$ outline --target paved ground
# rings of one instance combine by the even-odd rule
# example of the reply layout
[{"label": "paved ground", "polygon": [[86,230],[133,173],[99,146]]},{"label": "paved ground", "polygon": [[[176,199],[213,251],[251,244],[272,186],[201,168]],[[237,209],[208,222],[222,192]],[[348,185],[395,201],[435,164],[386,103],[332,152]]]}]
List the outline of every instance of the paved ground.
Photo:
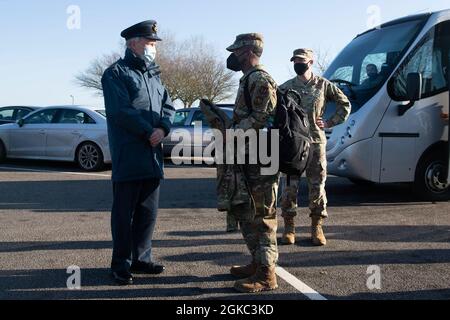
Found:
[{"label": "paved ground", "polygon": [[[247,252],[239,234],[224,233],[225,216],[215,210],[215,169],[202,167],[167,167],[167,180],[163,184],[160,213],[154,245],[156,259],[167,266],[167,273],[158,277],[137,276],[135,285],[126,288],[113,286],[108,274],[111,251],[109,223],[109,210],[111,206],[111,185],[108,171],[91,175],[80,172],[72,165],[43,162],[15,161],[0,165],[0,299],[255,299],[308,299],[290,283],[280,279],[280,290],[255,296],[237,294],[231,288],[234,281],[227,271],[230,265],[248,262]],[[299,244],[290,247],[280,246],[280,266],[327,299],[450,299],[450,203],[430,203],[417,201],[412,195],[408,186],[400,185],[358,187],[341,178],[330,177],[327,189],[330,200],[330,218],[325,229],[330,244],[323,248],[312,247],[307,240],[308,222],[306,207],[302,207],[298,219]],[[66,288],[67,266],[76,265],[81,268],[81,290],[71,291]],[[368,277],[367,268],[372,265],[380,266],[382,290],[369,290],[366,284]]]}]

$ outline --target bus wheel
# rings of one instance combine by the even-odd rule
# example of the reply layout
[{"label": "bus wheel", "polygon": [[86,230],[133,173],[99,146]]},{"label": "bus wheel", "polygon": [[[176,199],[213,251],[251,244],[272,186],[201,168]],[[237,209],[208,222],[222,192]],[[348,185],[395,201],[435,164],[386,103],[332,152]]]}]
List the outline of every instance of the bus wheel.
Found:
[{"label": "bus wheel", "polygon": [[446,166],[445,155],[441,152],[433,152],[426,156],[425,156],[419,164],[416,171],[414,186],[414,193],[421,198],[432,201],[445,201],[450,199],[450,190],[449,185],[446,180]]}]

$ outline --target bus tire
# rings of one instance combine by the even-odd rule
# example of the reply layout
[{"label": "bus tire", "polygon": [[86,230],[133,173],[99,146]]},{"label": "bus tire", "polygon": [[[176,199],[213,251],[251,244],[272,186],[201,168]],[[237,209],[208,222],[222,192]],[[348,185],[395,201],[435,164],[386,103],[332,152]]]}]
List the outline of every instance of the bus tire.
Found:
[{"label": "bus tire", "polygon": [[445,153],[440,150],[436,150],[424,156],[417,166],[413,188],[414,193],[419,197],[425,200],[434,201],[446,201],[450,199],[450,190],[449,185],[446,181],[446,158]]}]

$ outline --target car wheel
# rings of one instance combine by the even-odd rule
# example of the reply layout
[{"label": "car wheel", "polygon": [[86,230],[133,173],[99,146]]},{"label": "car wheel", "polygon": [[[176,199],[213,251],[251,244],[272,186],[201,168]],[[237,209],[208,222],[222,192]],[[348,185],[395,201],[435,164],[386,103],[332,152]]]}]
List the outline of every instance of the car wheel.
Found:
[{"label": "car wheel", "polygon": [[94,143],[90,142],[86,142],[79,146],[77,150],[76,160],[80,168],[86,171],[98,171],[102,169],[104,165],[104,159],[103,154],[100,148]]},{"label": "car wheel", "polygon": [[433,152],[424,157],[417,167],[414,185],[414,191],[417,196],[426,200],[435,201],[447,201],[450,197],[450,190],[446,175],[446,158],[443,152]]},{"label": "car wheel", "polygon": [[0,163],[4,161],[5,161],[6,157],[6,149],[2,141],[0,139]]}]

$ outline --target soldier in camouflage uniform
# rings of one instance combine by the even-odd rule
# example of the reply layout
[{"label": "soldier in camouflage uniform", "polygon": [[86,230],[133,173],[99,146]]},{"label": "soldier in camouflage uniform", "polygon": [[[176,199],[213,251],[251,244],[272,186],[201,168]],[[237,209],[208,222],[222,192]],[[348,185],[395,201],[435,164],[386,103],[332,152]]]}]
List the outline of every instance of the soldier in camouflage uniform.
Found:
[{"label": "soldier in camouflage uniform", "polygon": [[[312,141],[309,158],[306,170],[309,192],[309,206],[312,220],[311,237],[313,244],[319,246],[326,245],[326,240],[322,227],[324,219],[328,216],[327,211],[327,199],[325,189],[327,174],[326,145],[327,139],[323,129],[338,125],[346,121],[351,111],[351,104],[343,92],[335,85],[329,81],[312,73],[311,68],[313,64],[313,51],[309,49],[297,49],[290,61],[294,62],[294,68],[298,76],[281,85],[280,89],[294,89],[302,96],[301,106],[307,113],[311,128],[310,133]],[[295,229],[294,218],[297,214],[297,196],[300,177],[291,176],[286,178],[288,182],[282,193],[281,207],[285,225],[285,229],[282,239],[282,244],[295,244]],[[322,119],[328,101],[334,101],[336,105],[336,113],[326,121]]]},{"label": "soldier in camouflage uniform", "polygon": [[[244,239],[252,256],[252,261],[249,265],[232,267],[230,271],[232,275],[242,279],[236,282],[234,287],[237,291],[247,293],[273,290],[278,287],[275,269],[278,258],[277,240],[276,235],[277,226],[276,203],[279,175],[261,175],[261,165],[246,164],[241,166],[247,181],[252,198],[251,203],[232,207],[229,213],[239,221]],[[236,100],[233,118],[233,129],[256,130],[257,133],[268,125],[269,118],[274,115],[277,99],[276,93],[277,87],[275,82],[259,63],[263,50],[263,38],[261,34],[252,33],[239,35],[233,45],[226,49],[232,53],[227,61],[227,68],[237,72],[241,70],[244,74],[240,81],[240,85]],[[249,105],[246,102],[245,87],[248,88]]]}]

